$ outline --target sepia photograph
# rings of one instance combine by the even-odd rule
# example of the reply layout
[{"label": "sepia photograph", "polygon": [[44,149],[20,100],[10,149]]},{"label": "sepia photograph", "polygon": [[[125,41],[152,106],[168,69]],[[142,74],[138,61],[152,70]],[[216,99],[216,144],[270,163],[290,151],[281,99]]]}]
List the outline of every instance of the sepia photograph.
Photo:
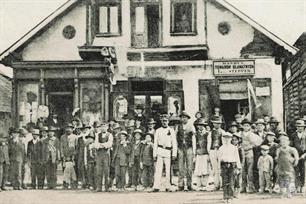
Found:
[{"label": "sepia photograph", "polygon": [[219,204],[223,203],[254,204],[306,204],[306,0],[0,0],[0,204]]}]

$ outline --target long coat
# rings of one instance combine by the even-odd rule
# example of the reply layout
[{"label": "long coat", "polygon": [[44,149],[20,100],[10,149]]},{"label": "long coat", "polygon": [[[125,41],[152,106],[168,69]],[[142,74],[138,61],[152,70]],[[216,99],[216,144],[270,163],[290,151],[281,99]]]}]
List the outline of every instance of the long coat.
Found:
[{"label": "long coat", "polygon": [[60,145],[58,138],[54,137],[55,138],[46,138],[41,140],[42,150],[42,161],[43,163],[47,163],[50,159],[50,158],[52,159],[52,163],[54,163],[60,159],[60,157],[59,153]]},{"label": "long coat", "polygon": [[42,145],[40,141],[38,141],[34,144],[33,140],[31,140],[30,142],[29,140],[27,151],[27,158],[28,158],[30,163],[34,164],[35,163],[41,163],[42,157]]},{"label": "long coat", "polygon": [[9,143],[9,156],[11,161],[18,162],[24,162],[26,156],[25,143],[19,140],[15,141],[11,140]]},{"label": "long coat", "polygon": [[5,140],[1,138],[0,139],[1,139],[0,142],[0,163],[4,163],[4,161],[7,165],[8,164],[10,163],[9,156],[9,149],[7,140]]}]

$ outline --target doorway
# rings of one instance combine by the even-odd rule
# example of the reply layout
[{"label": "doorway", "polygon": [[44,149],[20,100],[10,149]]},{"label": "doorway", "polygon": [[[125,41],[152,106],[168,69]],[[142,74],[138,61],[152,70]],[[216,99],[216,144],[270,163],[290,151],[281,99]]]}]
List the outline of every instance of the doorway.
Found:
[{"label": "doorway", "polygon": [[235,118],[234,116],[238,113],[245,115],[248,114],[248,101],[247,99],[243,99],[241,100],[222,100],[220,101],[221,105],[221,113],[223,114],[226,125],[228,125],[232,120],[233,122]]},{"label": "doorway", "polygon": [[159,3],[154,3],[150,4],[146,3],[139,3],[131,5],[131,26],[132,34],[131,38],[132,43],[132,47],[139,48],[147,48],[147,47],[151,48],[160,47],[161,23],[161,13],[160,8],[161,8]]}]

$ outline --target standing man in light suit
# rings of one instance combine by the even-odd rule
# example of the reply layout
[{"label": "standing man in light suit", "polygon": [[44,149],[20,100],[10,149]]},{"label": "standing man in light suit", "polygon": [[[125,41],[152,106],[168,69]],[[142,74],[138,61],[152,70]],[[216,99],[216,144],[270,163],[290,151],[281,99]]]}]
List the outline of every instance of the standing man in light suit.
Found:
[{"label": "standing man in light suit", "polygon": [[113,136],[111,133],[107,132],[108,126],[107,122],[102,122],[101,126],[97,124],[97,127],[100,127],[101,131],[101,132],[97,134],[95,132],[95,142],[93,146],[96,150],[96,180],[97,192],[101,192],[102,190],[102,182],[104,176],[104,181],[105,191],[108,192],[109,190],[109,183],[108,179],[109,177],[110,157],[110,149],[112,148],[113,142]]},{"label": "standing man in light suit", "polygon": [[168,115],[164,114],[161,118],[162,127],[158,128],[155,133],[154,142],[153,156],[156,161],[156,167],[155,171],[154,180],[153,192],[158,192],[160,189],[161,178],[162,176],[163,164],[165,164],[166,174],[166,191],[170,191],[171,183],[170,185],[170,181],[171,157],[174,161],[175,160],[177,156],[177,145],[176,136],[174,130],[168,126],[169,121],[168,116]]}]

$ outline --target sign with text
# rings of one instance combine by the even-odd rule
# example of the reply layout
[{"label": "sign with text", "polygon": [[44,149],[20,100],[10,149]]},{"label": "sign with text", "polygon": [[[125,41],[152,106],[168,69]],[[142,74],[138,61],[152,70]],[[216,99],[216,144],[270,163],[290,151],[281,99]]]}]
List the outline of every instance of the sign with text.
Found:
[{"label": "sign with text", "polygon": [[213,64],[213,71],[214,75],[219,76],[224,76],[243,75],[254,75],[255,73],[255,61],[253,60],[230,60],[226,61],[214,61]]}]

